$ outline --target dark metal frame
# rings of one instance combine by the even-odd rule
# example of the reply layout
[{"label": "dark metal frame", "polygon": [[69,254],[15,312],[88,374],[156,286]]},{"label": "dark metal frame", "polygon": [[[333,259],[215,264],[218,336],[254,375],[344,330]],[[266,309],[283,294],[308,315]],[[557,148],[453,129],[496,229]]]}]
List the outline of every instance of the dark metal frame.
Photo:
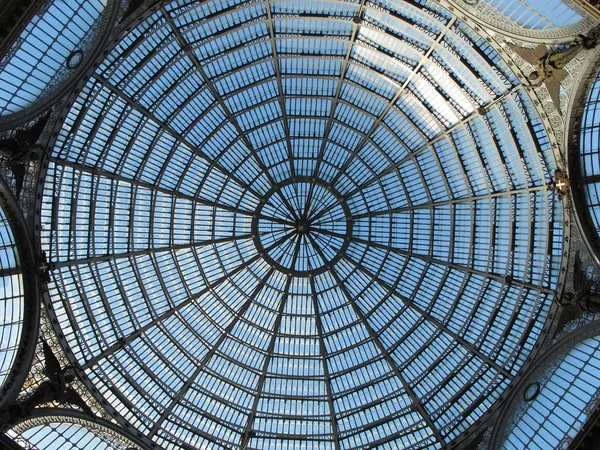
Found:
[{"label": "dark metal frame", "polygon": [[[80,411],[69,409],[51,407],[35,408],[30,417],[17,423],[13,427],[21,430],[26,429],[30,422],[32,427],[37,426],[45,421],[48,423],[71,423],[81,425],[84,429],[86,422],[95,428],[103,428],[114,437],[121,436],[135,445],[140,449],[145,450],[149,449],[136,435],[131,433],[122,427],[118,426],[113,423],[98,417],[92,417]],[[127,450],[137,450],[136,447],[128,447]],[[122,444],[129,445],[125,440]]]},{"label": "dark metal frame", "polygon": [[[553,289],[534,286],[521,280],[515,280],[502,274],[479,271],[469,267],[409,251],[401,251],[390,245],[379,244],[369,241],[364,241],[359,243],[368,244],[386,253],[398,253],[407,255],[428,263],[442,264],[447,270],[454,269],[473,275],[481,275],[488,279],[509,285],[519,286],[524,289],[535,289],[547,294],[553,293]],[[216,99],[218,104],[226,113],[227,119],[224,123],[231,125],[239,132],[245,144],[251,149],[254,156],[259,149],[254,147],[246,136],[248,130],[244,131],[235,118],[235,114],[231,112],[209,78],[204,72],[202,64],[190,50],[190,46],[185,40],[165,10],[161,8],[162,15],[177,35],[177,41],[186,51],[186,57],[191,59],[195,69],[201,76]],[[216,288],[223,282],[225,278],[219,278],[208,285],[206,290],[196,293],[186,302],[171,309],[163,315],[157,317],[142,328],[122,337],[116,342],[100,354],[86,362],[85,367],[91,367],[100,359],[108,356],[124,348],[141,335],[152,326],[173,315],[182,308],[204,293]],[[327,121],[327,126],[321,150],[317,159],[318,165],[322,163],[324,151],[327,143],[332,141],[329,136],[335,124],[339,122],[334,116],[338,103],[354,108],[356,107],[341,99],[341,91],[344,84],[347,69],[357,62],[351,60],[350,56],[352,45],[343,59],[343,69],[336,88],[331,109]],[[383,125],[383,118],[388,111],[393,108],[394,103],[407,89],[408,81],[397,92],[392,99],[385,99],[389,103],[386,108],[375,120],[370,130],[362,134],[362,140],[344,166],[340,168],[340,174],[349,167],[351,161],[356,160],[360,149],[369,142],[370,137],[379,125]],[[490,193],[480,196],[473,196],[463,199],[454,199],[434,204],[438,205],[450,205],[454,207],[462,203],[480,199],[493,199],[503,197],[507,195],[525,195],[534,196],[538,193],[545,191],[545,186],[539,186],[522,189],[511,190],[509,194],[499,192]],[[161,249],[150,248],[146,250],[132,251],[114,256],[110,255],[100,256],[95,256],[85,259],[58,262],[57,267],[72,266],[89,263],[94,264],[119,258],[129,258],[139,255],[152,255]],[[141,105],[118,88],[111,85],[101,76],[94,74],[92,76],[115,94],[123,99],[138,112],[143,116],[150,117],[166,129],[170,128],[169,124],[160,120],[146,108]],[[446,129],[441,135],[434,138],[425,138],[426,144],[417,150],[409,157],[396,164],[392,164],[385,170],[376,176],[369,179],[370,183],[381,182],[382,178],[387,174],[397,173],[401,164],[414,158],[434,143],[450,136],[452,129]],[[270,356],[266,358],[262,371],[254,403],[252,407],[248,422],[240,433],[241,444],[243,448],[248,445],[249,439],[256,416],[258,399],[266,378],[266,371]],[[181,389],[177,394],[173,402],[165,408],[165,412],[153,428],[151,434],[155,434],[177,403],[185,394],[201,369],[209,362],[210,357],[199,365],[195,373]],[[98,168],[85,167],[79,162],[67,162],[61,159],[53,158],[52,162],[69,167],[73,167],[95,175],[117,180],[132,181],[118,174],[113,174]],[[245,305],[224,333],[220,343],[228,336],[234,326],[249,306],[252,300],[268,281],[269,275],[266,275],[259,283]],[[272,329],[273,338],[268,348],[272,350],[276,336],[280,326],[292,276],[288,276],[286,294],[281,300],[276,321]],[[345,261],[357,266],[358,270],[366,274],[369,270],[362,267],[361,262],[352,261],[344,254],[349,244],[351,232],[344,235],[344,251],[338,252],[334,262]],[[275,38],[272,21],[270,4],[267,9],[268,15],[266,22],[273,51],[273,60],[277,61],[277,54],[275,46]],[[253,233],[256,237],[255,241],[256,247],[262,247],[256,231],[261,210],[254,214],[249,211],[241,211],[239,207],[232,209],[241,214],[258,216],[253,219]],[[443,330],[448,331],[448,327],[434,318],[430,311],[421,308],[419,312],[424,315],[425,321],[433,324],[439,328],[441,323]],[[367,324],[367,318],[357,305],[352,295],[346,290],[345,294],[353,308],[360,318],[362,322]],[[372,327],[368,326],[369,334],[374,342],[379,342],[378,347],[383,348],[382,353],[386,361],[392,360],[389,353],[381,343]],[[279,90],[276,98],[279,103],[283,102],[282,77],[279,67],[275,67],[277,85]],[[340,447],[340,435],[334,413],[331,413],[334,432],[332,439],[336,449]],[[178,133],[173,133],[179,142],[187,144],[191,148],[199,155],[207,157],[202,148],[196,148],[183,136]],[[137,180],[133,184],[147,188],[155,192],[167,192],[167,189]],[[328,368],[325,375],[328,394],[328,403],[333,406],[334,400],[331,393],[331,375]],[[491,108],[505,98],[514,94],[519,87],[515,87],[485,106]],[[348,206],[344,200],[368,185],[369,183],[365,183],[351,193],[344,195],[336,194],[340,204]],[[213,165],[236,180],[235,176],[222,165],[220,161],[216,160]],[[463,119],[456,127],[461,126],[479,118],[479,114],[474,114]],[[360,21],[353,20],[352,42],[356,40]],[[444,34],[442,32],[436,41],[428,51],[426,55],[431,55],[443,38]],[[481,356],[481,352],[475,347],[462,338],[460,343]],[[271,192],[265,196],[266,199],[284,184],[271,179],[273,187]],[[320,345],[324,349],[324,340],[323,325],[318,323]],[[401,374],[402,368],[392,364],[395,374],[404,380],[403,385],[408,386]],[[411,398],[416,401],[415,407],[423,412],[424,408],[413,391]],[[230,276],[238,272],[255,260],[248,261],[228,274]],[[297,276],[316,275],[318,272],[304,273],[295,273],[292,270],[291,274]],[[67,340],[58,331],[62,345],[68,350]],[[284,140],[290,152],[290,135],[288,131]],[[403,299],[408,307],[414,308],[417,306],[409,299]],[[405,209],[411,213],[421,208],[420,206],[412,206]],[[436,428],[432,427],[440,442],[445,442]],[[511,233],[509,240],[514,248],[515,242],[515,235]],[[385,289],[395,289],[398,287],[385,284]],[[501,372],[511,378],[513,377],[504,368]],[[322,185],[323,182],[310,178],[311,182]],[[396,416],[390,416],[381,420],[392,421]],[[466,181],[468,176],[463,166],[462,173]],[[340,282],[338,273],[332,269],[332,273]],[[94,386],[88,381],[87,386],[94,392]],[[179,246],[171,245],[167,249],[176,250]],[[253,105],[253,109],[268,101],[264,100],[263,102]],[[291,273],[287,268],[280,267],[284,273]],[[400,111],[406,120],[411,120],[404,112]],[[313,290],[312,302],[317,304],[315,295]],[[455,153],[459,144],[452,143]],[[347,230],[352,226],[352,221],[348,220]],[[218,344],[213,347],[212,356],[219,346]],[[473,308],[473,315],[480,305],[480,303]],[[427,348],[420,348],[418,354],[424,352]],[[273,266],[277,267],[277,261],[271,261]],[[419,71],[420,65],[414,68],[414,72]],[[374,218],[377,214],[371,213],[367,215]],[[119,415],[116,411],[110,410],[111,414]],[[57,131],[62,121],[60,119],[57,124]],[[423,278],[417,281],[420,286],[423,282]],[[405,145],[399,139],[397,145]],[[450,22],[446,27],[451,27],[454,22]],[[117,418],[121,423],[125,423],[122,418]],[[440,160],[436,160],[437,165],[441,166]],[[443,382],[450,383],[450,377]],[[254,86],[262,82],[258,79]],[[318,166],[313,173],[318,174]],[[345,210],[347,218],[350,210]],[[177,271],[181,272],[181,267],[176,267]],[[47,298],[48,306],[52,301]],[[351,432],[353,433],[361,431],[357,429]],[[291,117],[284,117],[285,122]],[[448,187],[448,180],[443,181]],[[212,206],[224,207],[222,204]],[[69,358],[74,361],[72,353]],[[366,22],[362,26],[370,26]],[[147,162],[143,160],[141,167]],[[184,196],[179,192],[176,196]],[[96,393],[98,398],[102,400],[100,395]],[[480,153],[478,158],[484,158]],[[224,149],[222,155],[228,150]],[[411,392],[410,387],[406,392]],[[439,295],[439,289],[435,296]],[[442,360],[440,355],[438,362]],[[491,318],[488,325],[492,323]],[[327,35],[322,38],[329,38]],[[259,163],[259,158],[255,158]],[[461,289],[465,289],[464,284]],[[315,307],[315,312],[319,310]],[[457,333],[452,336],[457,337]],[[428,417],[427,412],[424,417]],[[457,442],[453,441],[452,445]],[[431,197],[428,193],[431,202]]]},{"label": "dark metal frame", "polygon": [[8,406],[16,399],[27,376],[34,356],[40,324],[40,307],[41,303],[40,292],[40,278],[38,270],[39,261],[24,217],[15,198],[10,189],[2,177],[0,177],[0,206],[4,211],[13,231],[16,244],[19,251],[20,263],[19,270],[22,276],[24,293],[23,324],[18,351],[12,368],[0,392],[0,410]]},{"label": "dark metal frame", "polygon": [[[261,256],[272,266],[289,275],[300,276],[316,275],[324,272],[342,258],[348,247],[352,236],[352,218],[349,207],[343,197],[331,184],[319,179],[307,176],[295,176],[273,186],[262,198],[252,220],[251,230],[253,240]],[[310,270],[297,270],[282,266],[279,262],[271,257],[268,250],[264,248],[259,231],[259,220],[279,221],[279,218],[265,217],[262,213],[264,207],[273,195],[277,195],[282,199],[286,197],[281,192],[282,188],[298,183],[310,183],[311,187],[307,197],[304,212],[310,210],[314,186],[321,186],[337,199],[333,207],[341,207],[343,211],[346,222],[345,232],[342,244],[334,258],[328,258],[323,255],[323,260],[326,264]],[[286,239],[293,239],[297,236],[302,235],[311,240],[314,246],[318,249],[318,245],[313,239],[310,232],[311,226],[320,216],[319,215],[305,216],[301,215],[293,221],[281,221],[286,225],[296,228]],[[325,229],[317,228],[313,233],[333,234]],[[295,258],[298,258],[298,249],[296,249]],[[294,214],[294,208],[289,212]]]}]

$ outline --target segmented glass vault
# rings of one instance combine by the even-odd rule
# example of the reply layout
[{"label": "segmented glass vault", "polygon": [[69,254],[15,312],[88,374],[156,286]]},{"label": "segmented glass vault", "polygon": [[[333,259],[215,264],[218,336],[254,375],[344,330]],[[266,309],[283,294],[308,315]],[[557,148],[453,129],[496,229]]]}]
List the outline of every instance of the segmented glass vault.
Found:
[{"label": "segmented glass vault", "polygon": [[588,208],[588,213],[595,232],[600,235],[600,198],[599,194],[600,188],[600,160],[599,156],[600,150],[600,125],[599,121],[600,117],[600,72],[598,72],[589,92],[582,117],[579,152],[580,153],[579,160],[581,175],[581,181],[585,198]]},{"label": "segmented glass vault", "polygon": [[556,288],[562,253],[562,206],[547,187],[556,166],[548,136],[528,94],[499,54],[469,27],[432,2],[263,1],[247,2],[169,2],[127,32],[90,77],[64,119],[46,175],[41,212],[42,246],[54,264],[50,292],[60,329],[76,361],[118,417],[163,447],[267,449],[440,448],[457,440],[492,407],[525,362],[541,332]]}]

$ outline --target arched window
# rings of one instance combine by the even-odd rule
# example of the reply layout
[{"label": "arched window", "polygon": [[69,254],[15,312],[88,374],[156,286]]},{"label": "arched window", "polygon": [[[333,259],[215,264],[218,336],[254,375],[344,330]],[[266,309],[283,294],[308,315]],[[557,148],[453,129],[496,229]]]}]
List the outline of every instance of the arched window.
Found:
[{"label": "arched window", "polygon": [[582,211],[584,222],[590,221],[591,226],[587,227],[587,232],[595,235],[591,237],[592,241],[598,242],[600,231],[600,72],[598,72],[588,94],[580,124],[579,149],[579,165],[580,177],[578,183],[587,207],[587,211]]},{"label": "arched window", "polygon": [[139,450],[143,448],[137,443],[136,438],[119,429],[113,424],[96,417],[92,420],[84,414],[74,411],[55,408],[43,408],[34,410],[33,417],[19,423],[7,431],[7,435],[24,448],[28,449],[95,450]]},{"label": "arched window", "polygon": [[23,280],[20,259],[14,235],[4,210],[0,208],[0,331],[0,386],[3,385],[15,361],[22,336],[24,313],[24,297]]},{"label": "arched window", "polygon": [[584,436],[578,436],[586,422],[598,405],[600,397],[600,322],[592,320],[593,316],[586,316],[586,325],[580,325],[572,331],[564,330],[557,340],[539,356],[527,370],[521,380],[514,388],[499,413],[489,444],[489,450],[518,450],[522,449],[541,450],[551,449],[564,450],[570,447],[573,441],[581,440]]},{"label": "arched window", "polygon": [[46,2],[25,28],[9,50],[0,60],[0,128],[7,128],[15,125],[14,121],[22,116],[24,121],[31,118],[27,114],[36,104],[41,112],[62,95],[57,91],[79,74],[94,51],[98,40],[109,27],[109,23],[115,18],[118,2],[111,0],[57,0]]},{"label": "arched window", "polygon": [[506,450],[520,450],[526,448],[530,450],[567,449],[571,441],[576,435],[598,403],[598,390],[600,386],[600,336],[595,336],[575,345],[550,371],[541,382],[534,381],[525,388],[524,396],[529,405],[522,413],[504,443],[502,448]]},{"label": "arched window", "polygon": [[39,328],[40,300],[39,285],[34,266],[34,258],[25,223],[15,200],[3,179],[0,179],[0,394],[0,407],[15,399],[24,381],[33,358]]},{"label": "arched window", "polygon": [[589,31],[597,22],[592,12],[571,0],[454,0],[455,4],[466,13],[489,26],[493,29],[514,38],[526,38],[535,39],[539,42],[552,40],[563,41]]}]

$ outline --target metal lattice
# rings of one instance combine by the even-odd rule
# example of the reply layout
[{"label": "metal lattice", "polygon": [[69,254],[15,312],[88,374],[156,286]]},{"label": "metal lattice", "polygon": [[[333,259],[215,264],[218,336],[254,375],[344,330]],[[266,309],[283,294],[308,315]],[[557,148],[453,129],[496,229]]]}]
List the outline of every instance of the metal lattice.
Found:
[{"label": "metal lattice", "polygon": [[145,437],[166,448],[190,447],[260,449],[439,448],[456,440],[491,409],[529,357],[550,310],[562,259],[562,206],[547,186],[557,165],[545,129],[525,89],[497,52],[470,28],[438,5],[406,2],[209,2],[167,2],[123,36],[87,81],[64,120],[46,173],[40,216],[42,248],[55,266],[48,291],[64,342],[102,399]]}]

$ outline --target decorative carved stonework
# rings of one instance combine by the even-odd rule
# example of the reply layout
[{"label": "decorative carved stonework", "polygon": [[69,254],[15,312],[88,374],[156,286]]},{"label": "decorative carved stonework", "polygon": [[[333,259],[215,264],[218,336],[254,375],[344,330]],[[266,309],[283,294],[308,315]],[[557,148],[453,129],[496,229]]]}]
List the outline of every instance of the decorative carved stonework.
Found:
[{"label": "decorative carved stonework", "polygon": [[564,119],[570,99],[574,94],[575,81],[597,39],[597,33],[594,29],[589,38],[579,38],[568,46],[561,46],[550,49],[542,45],[531,48],[526,46],[530,44],[515,40],[506,40],[506,48],[511,54],[521,72],[524,82],[524,86],[529,88],[539,99],[545,113],[555,132],[558,142],[563,142],[565,120]]},{"label": "decorative carved stonework", "polygon": [[76,372],[75,368],[71,366],[66,366],[62,367],[49,344],[42,338],[42,345],[44,356],[44,365],[43,372],[45,379],[42,383],[37,386],[33,392],[21,400],[17,400],[0,414],[0,428],[5,427],[9,427],[14,424],[31,416],[35,408],[51,402],[56,402],[61,405],[66,403],[74,405],[78,407],[88,415],[93,417],[93,412],[73,387],[69,386],[75,381]]},{"label": "decorative carved stonework", "polygon": [[[42,310],[40,325],[40,337],[29,375],[24,384],[18,400],[22,401],[29,396],[45,381],[46,377],[45,372],[44,351],[42,342],[45,341],[49,344],[61,367],[69,366],[69,362],[64,353],[55,334],[52,326],[44,308]],[[79,378],[75,378],[70,385],[85,402],[92,411],[95,416],[101,417],[108,421],[115,422],[112,418],[96,400]],[[46,406],[59,406],[58,402],[54,401],[47,404]]]},{"label": "decorative carved stonework", "polygon": [[590,266],[586,266],[582,263],[579,252],[576,252],[574,256],[571,289],[563,294],[560,300],[561,306],[575,310],[579,316],[583,312],[596,313],[600,313],[600,295],[597,291],[599,285],[597,270]]},{"label": "decorative carved stonework", "polygon": [[[570,239],[571,256],[569,259],[562,298],[556,298],[560,305],[553,327],[554,342],[580,327],[600,318],[600,315],[590,311],[584,307],[578,305],[579,300],[574,296],[583,297],[582,283],[595,292],[598,287],[596,281],[600,273],[596,267],[593,258],[589,253],[583,241],[579,229],[572,225]],[[567,219],[573,223],[573,210],[569,204],[566,209]],[[584,304],[590,300],[582,297]]]},{"label": "decorative carved stonework", "polygon": [[556,169],[553,182],[549,183],[548,188],[556,193],[560,201],[563,201],[569,192],[570,188],[570,184],[569,180],[565,171],[559,168],[560,169]]},{"label": "decorative carved stonework", "polygon": [[488,27],[509,37],[531,38],[537,41],[558,41],[568,39],[569,37],[588,32],[597,22],[589,10],[592,8],[580,6],[586,0],[563,0],[566,5],[581,14],[582,19],[569,26],[546,29],[525,28],[509,18],[506,13],[498,9],[498,6],[489,1],[481,0],[447,0],[440,2],[444,5],[451,5],[462,11],[473,19],[480,21]]}]

